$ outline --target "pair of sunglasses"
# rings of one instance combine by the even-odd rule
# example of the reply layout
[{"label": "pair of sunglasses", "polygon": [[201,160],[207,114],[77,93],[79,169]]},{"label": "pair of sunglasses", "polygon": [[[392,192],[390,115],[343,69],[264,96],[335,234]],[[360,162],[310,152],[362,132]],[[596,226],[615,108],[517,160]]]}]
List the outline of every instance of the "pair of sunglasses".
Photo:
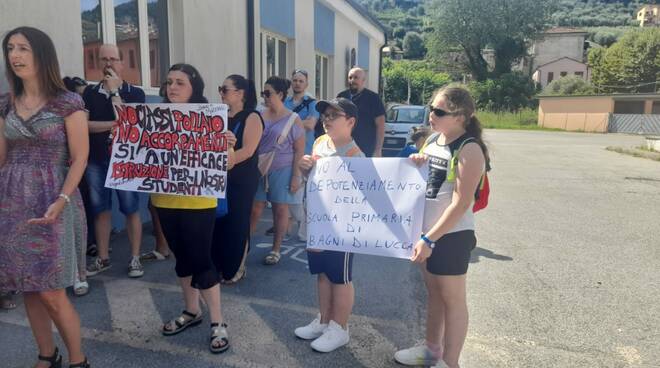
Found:
[{"label": "pair of sunglasses", "polygon": [[222,94],[226,94],[229,91],[238,91],[238,89],[236,88],[230,88],[223,85],[218,87],[218,92]]},{"label": "pair of sunglasses", "polygon": [[438,117],[443,117],[449,115],[454,115],[454,113],[449,112],[439,108],[434,108],[433,106],[429,106],[429,108],[433,114],[437,116]]},{"label": "pair of sunglasses", "polygon": [[299,73],[305,76],[306,77],[308,77],[308,75],[307,71],[306,71],[302,69],[296,69],[292,74],[292,76]]},{"label": "pair of sunglasses", "polygon": [[270,98],[272,94],[270,90],[266,90],[261,92],[261,97],[268,98]]}]

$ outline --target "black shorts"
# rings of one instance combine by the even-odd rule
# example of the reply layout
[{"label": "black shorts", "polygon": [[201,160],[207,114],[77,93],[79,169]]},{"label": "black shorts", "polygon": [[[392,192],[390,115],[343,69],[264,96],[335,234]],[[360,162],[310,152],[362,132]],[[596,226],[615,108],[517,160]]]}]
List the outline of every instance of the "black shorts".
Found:
[{"label": "black shorts", "polygon": [[426,260],[426,268],[429,273],[436,275],[462,275],[467,272],[471,251],[476,247],[476,238],[473,229],[446,234],[435,242],[435,246],[430,257]]},{"label": "black shorts", "polygon": [[307,251],[309,269],[311,274],[317,274],[324,273],[333,284],[349,284],[352,280],[353,253],[324,250],[320,252],[311,251]]}]

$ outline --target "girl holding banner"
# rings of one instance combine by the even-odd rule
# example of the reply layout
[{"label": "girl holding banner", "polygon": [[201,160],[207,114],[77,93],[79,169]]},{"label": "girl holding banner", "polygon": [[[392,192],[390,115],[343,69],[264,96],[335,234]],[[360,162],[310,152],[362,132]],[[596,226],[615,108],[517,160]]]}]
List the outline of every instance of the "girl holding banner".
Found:
[{"label": "girl holding banner", "polygon": [[231,215],[226,215],[216,220],[213,240],[213,260],[222,276],[221,282],[225,284],[232,284],[237,282],[246,274],[245,261],[249,247],[250,235],[250,216],[260,175],[258,168],[258,156],[256,151],[264,129],[264,122],[259,113],[255,110],[257,102],[254,82],[239,75],[229,75],[218,89],[224,103],[229,106],[228,121],[228,127],[237,137],[234,155],[234,167],[228,172],[227,199]]},{"label": "girl holding banner", "polygon": [[[180,316],[168,322],[163,326],[162,333],[167,336],[175,335],[192,326],[199,325],[202,321],[202,312],[200,306],[200,294],[208,306],[211,322],[211,328],[209,348],[212,353],[222,353],[230,347],[227,331],[227,324],[223,322],[221,310],[219,276],[212,259],[212,241],[217,202],[217,198],[209,197],[181,196],[161,194],[151,194],[151,201],[157,211],[165,237],[176,258],[175,268],[184,296],[185,308]],[[194,67],[188,64],[176,64],[170,68],[167,77],[165,103],[208,103],[207,99],[203,96],[204,84],[202,77]],[[229,169],[232,165],[232,154],[235,138],[231,132],[226,132],[229,145]]]},{"label": "girl holding banner", "polygon": [[[475,116],[475,103],[467,90],[456,87],[447,87],[436,92],[431,104],[430,125],[436,133],[429,137],[420,153],[411,155],[411,159],[418,165],[429,164],[429,177],[427,187],[423,228],[424,233],[415,246],[412,261],[425,264],[423,274],[428,293],[426,335],[426,344],[395,352],[395,360],[406,365],[434,365],[441,368],[458,368],[459,357],[466,337],[468,325],[468,312],[466,300],[466,275],[471,251],[476,245],[474,217],[472,210],[476,189],[484,172],[488,158],[488,151],[482,139],[482,129],[479,121]],[[452,158],[456,151],[458,159],[456,163]]]}]

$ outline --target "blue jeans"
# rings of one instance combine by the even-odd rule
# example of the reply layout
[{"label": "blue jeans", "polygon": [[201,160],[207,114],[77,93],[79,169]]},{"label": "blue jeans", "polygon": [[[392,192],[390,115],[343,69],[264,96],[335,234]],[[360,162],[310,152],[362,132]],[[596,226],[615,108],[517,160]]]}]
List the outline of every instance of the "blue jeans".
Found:
[{"label": "blue jeans", "polygon": [[112,193],[115,192],[118,199],[120,212],[125,215],[130,215],[139,211],[139,194],[136,192],[110,189],[105,187],[106,174],[109,168],[109,162],[95,162],[89,161],[84,175],[89,187],[89,195],[91,211],[94,217],[105,211],[111,211],[112,207]]}]

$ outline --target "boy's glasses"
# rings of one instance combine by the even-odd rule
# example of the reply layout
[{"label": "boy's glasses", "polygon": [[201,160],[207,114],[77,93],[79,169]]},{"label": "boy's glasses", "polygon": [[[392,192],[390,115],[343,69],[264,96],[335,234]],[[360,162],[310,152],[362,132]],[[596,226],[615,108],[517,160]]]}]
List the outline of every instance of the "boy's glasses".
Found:
[{"label": "boy's glasses", "polygon": [[325,121],[333,121],[340,117],[345,117],[346,115],[347,114],[336,113],[333,113],[329,114],[322,114],[322,120]]}]

